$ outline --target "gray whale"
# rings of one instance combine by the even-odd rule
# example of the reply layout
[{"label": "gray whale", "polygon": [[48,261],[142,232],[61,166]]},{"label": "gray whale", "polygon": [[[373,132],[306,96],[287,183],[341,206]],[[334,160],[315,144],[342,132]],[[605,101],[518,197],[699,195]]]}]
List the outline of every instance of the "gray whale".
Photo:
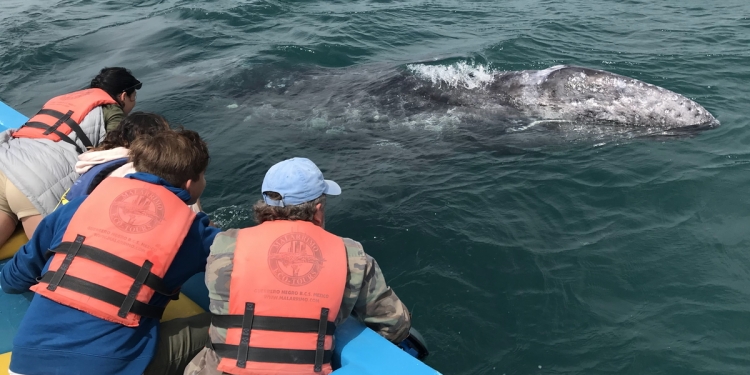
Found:
[{"label": "gray whale", "polygon": [[538,71],[523,71],[498,73],[488,90],[494,94],[498,103],[515,108],[530,116],[551,120],[562,120],[583,123],[608,123],[633,126],[656,126],[666,129],[673,129],[691,127],[714,127],[719,125],[719,121],[708,111],[697,103],[681,95],[666,89],[634,79],[605,71],[573,66],[565,66],[561,65]]},{"label": "gray whale", "polygon": [[241,77],[233,79],[254,83],[243,87],[245,121],[270,126],[286,126],[294,124],[331,133],[387,131],[396,129],[470,132],[478,137],[486,137],[551,134],[555,139],[568,139],[647,136],[652,135],[682,135],[719,126],[719,121],[701,105],[675,92],[635,79],[605,71],[573,66],[554,66],[543,70],[497,71],[462,63],[447,65],[409,64],[400,68],[363,66],[340,69],[314,69],[302,72],[276,71],[252,72],[250,79]]}]

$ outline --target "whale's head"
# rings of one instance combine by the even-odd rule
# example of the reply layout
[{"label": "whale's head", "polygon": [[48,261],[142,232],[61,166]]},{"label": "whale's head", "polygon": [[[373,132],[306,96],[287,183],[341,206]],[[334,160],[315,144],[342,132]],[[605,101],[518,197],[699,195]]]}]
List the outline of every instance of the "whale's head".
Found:
[{"label": "whale's head", "polygon": [[705,108],[691,99],[666,89],[631,78],[604,71],[572,66],[556,66],[544,70],[503,73],[497,81],[502,84],[501,90],[509,90],[514,99],[510,104],[537,118],[571,121],[581,124],[607,124],[639,128],[649,128],[656,132],[676,132],[711,129],[720,125],[719,121]]}]

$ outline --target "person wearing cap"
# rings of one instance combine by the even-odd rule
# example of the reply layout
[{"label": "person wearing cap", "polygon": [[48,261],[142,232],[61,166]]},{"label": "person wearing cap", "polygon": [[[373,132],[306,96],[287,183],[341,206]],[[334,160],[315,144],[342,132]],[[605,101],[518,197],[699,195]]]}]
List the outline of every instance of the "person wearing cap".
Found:
[{"label": "person wearing cap", "polygon": [[71,186],[78,176],[74,168],[78,155],[99,144],[106,132],[117,127],[122,118],[134,108],[136,101],[136,90],[143,86],[127,69],[120,67],[103,68],[90,84],[89,88],[58,96],[49,100],[38,113],[30,118],[21,128],[0,133],[0,247],[9,239],[20,221],[28,238],[31,237],[42,218],[53,211],[64,192]]},{"label": "person wearing cap", "polygon": [[326,196],[340,195],[342,189],[333,181],[324,179],[323,174],[313,162],[304,158],[292,158],[276,164],[268,170],[262,184],[262,198],[253,207],[257,227],[224,231],[215,237],[207,263],[206,282],[209,292],[212,320],[209,333],[211,343],[193,359],[184,374],[287,374],[329,374],[332,370],[330,364],[335,327],[353,314],[368,326],[393,343],[399,343],[409,335],[411,322],[408,310],[388,285],[375,259],[365,253],[361,244],[351,239],[339,237],[325,230]]}]

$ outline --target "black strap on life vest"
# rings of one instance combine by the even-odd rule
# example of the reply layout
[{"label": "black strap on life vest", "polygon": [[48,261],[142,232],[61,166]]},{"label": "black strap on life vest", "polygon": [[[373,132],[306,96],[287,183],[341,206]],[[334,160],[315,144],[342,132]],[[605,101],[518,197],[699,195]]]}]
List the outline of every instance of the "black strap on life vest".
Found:
[{"label": "black strap on life vest", "polygon": [[[129,296],[120,293],[110,289],[70,275],[65,275],[56,286],[62,288],[74,291],[102,301],[115,306],[121,307],[125,305]],[[134,300],[129,312],[143,316],[157,319],[161,319],[165,308],[151,305]],[[55,277],[57,273],[53,271],[48,271],[39,281],[42,283],[48,283]]]},{"label": "black strap on life vest", "polygon": [[[49,250],[50,253],[55,253],[66,254],[66,261],[72,252],[76,252],[73,256],[84,258],[95,262],[135,279],[137,279],[143,267],[110,253],[89,245],[81,244],[80,245],[76,242],[64,242],[54,249]],[[164,286],[162,278],[154,274],[149,272],[142,283],[158,293],[168,296],[178,295],[179,294],[169,290]]]},{"label": "black strap on life vest", "polygon": [[86,236],[77,235],[76,239],[69,248],[69,250],[61,264],[58,269],[54,277],[51,278],[48,283],[47,289],[51,291],[55,291],[57,287],[60,283],[63,277],[67,271],[75,256],[82,246]]},{"label": "black strap on life vest", "polygon": [[245,304],[245,312],[243,316],[240,341],[237,350],[237,361],[236,366],[240,368],[245,368],[248,356],[249,344],[250,336],[254,318],[254,303],[249,302]]},{"label": "black strap on life vest", "polygon": [[325,355],[325,345],[326,327],[326,323],[328,318],[329,308],[322,308],[316,345],[315,357],[314,368],[314,372],[322,372],[322,366]]},{"label": "black strap on life vest", "polygon": [[[304,333],[318,332],[320,320],[316,319],[275,317],[255,315],[252,324],[252,329],[259,330],[287,332]],[[211,323],[214,327],[227,329],[232,328],[241,328],[244,315],[212,315]],[[326,322],[325,335],[334,335],[337,326],[332,322]]]},{"label": "black strap on life vest", "polygon": [[[165,307],[158,307],[137,301],[137,296],[144,284],[159,293],[175,298],[179,296],[179,290],[175,292],[166,291],[161,278],[150,272],[153,265],[148,259],[141,266],[97,248],[83,244],[86,237],[78,234],[74,242],[65,242],[49,252],[67,254],[57,271],[49,271],[38,281],[48,283],[47,290],[54,291],[59,287],[74,291],[119,307],[118,316],[125,318],[129,312],[144,316],[160,319]],[[100,285],[66,274],[72,262],[77,257],[85,258],[122,273],[134,279],[130,289],[126,295]]]},{"label": "black strap on life vest", "polygon": [[47,115],[57,119],[57,121],[51,126],[41,122],[27,122],[24,126],[45,130],[42,135],[54,134],[61,138],[62,141],[74,145],[79,154],[84,152],[85,150],[81,149],[79,145],[67,135],[59,131],[58,128],[64,123],[70,127],[76,134],[79,140],[83,143],[86,148],[93,147],[93,144],[77,122],[70,118],[74,112],[69,110],[64,114],[56,110],[50,109],[41,109],[36,115]]},{"label": "black strap on life vest", "polygon": [[64,114],[58,111],[50,109],[42,109],[37,113],[50,116],[58,119],[55,124],[42,134],[47,135],[54,131],[58,129],[61,124],[64,123],[70,127],[70,129],[74,131],[85,147],[93,147],[93,144],[77,122],[70,118],[74,112],[70,110]]},{"label": "black strap on life vest", "polygon": [[[281,363],[292,364],[303,364],[314,365],[316,362],[316,350],[273,349],[271,348],[265,348],[249,347],[246,360],[253,362]],[[213,349],[218,356],[222,358],[236,359],[238,354],[237,345],[217,344],[208,342],[207,347]],[[332,351],[324,350],[322,360],[322,364],[330,363],[332,356]],[[316,370],[319,372],[323,369],[321,364],[321,370]]]},{"label": "black strap on life vest", "polygon": [[[314,365],[314,372],[321,372],[323,364],[331,363],[332,350],[325,350],[325,335],[333,335],[336,325],[328,321],[329,308],[321,308],[320,319],[287,318],[281,317],[254,316],[254,303],[248,302],[245,306],[245,315],[212,315],[212,325],[219,328],[242,328],[239,345],[213,343],[209,342],[207,346],[215,351],[218,356],[224,358],[236,359],[238,368],[246,368],[246,361],[295,364],[307,364]],[[250,334],[252,330],[264,330],[301,333],[317,332],[316,350],[281,349],[253,347],[249,346]]]}]

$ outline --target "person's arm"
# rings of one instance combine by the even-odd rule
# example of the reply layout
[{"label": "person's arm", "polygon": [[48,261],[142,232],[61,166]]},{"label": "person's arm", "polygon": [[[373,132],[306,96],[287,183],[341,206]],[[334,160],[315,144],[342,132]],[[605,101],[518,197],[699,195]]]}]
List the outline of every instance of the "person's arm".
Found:
[{"label": "person's arm", "polygon": [[117,127],[125,116],[123,110],[119,105],[115,104],[108,105],[103,105],[102,110],[106,132],[111,131]]},{"label": "person's arm", "polygon": [[[192,210],[197,213],[199,213],[204,212],[202,208],[202,206],[200,202],[200,198],[195,201],[197,202],[191,205],[190,206],[191,210]],[[207,225],[214,227],[218,227],[213,221],[209,221],[209,224]]]},{"label": "person's arm", "polygon": [[[236,229],[231,229],[220,233],[215,237],[207,263],[205,277],[205,283],[208,290],[209,302],[209,309],[212,314],[227,315],[230,313],[229,306],[230,288],[236,242],[239,231]],[[210,338],[212,342],[226,342],[227,329],[214,327],[212,326],[209,330]],[[208,358],[215,358],[215,355],[209,355]]]},{"label": "person's arm", "polygon": [[[393,343],[398,343],[402,341],[408,336],[411,325],[411,319],[408,310],[395,293],[387,284],[381,270],[374,258],[361,251],[362,256],[357,257],[350,262],[350,273],[362,273],[362,276],[353,275],[349,279],[355,281],[361,277],[361,283],[358,292],[358,296],[353,311],[366,325]],[[361,247],[359,243],[349,240],[346,247],[350,248],[352,242]]]},{"label": "person's arm", "polygon": [[182,272],[189,272],[190,276],[206,271],[206,261],[210,253],[212,244],[217,234],[220,233],[220,229],[208,225],[210,220],[206,214],[202,213],[198,213],[194,218],[191,227],[183,241],[183,243],[175,262],[178,258]]},{"label": "person's arm", "polygon": [[10,261],[5,265],[0,273],[0,285],[5,293],[16,294],[27,292],[29,288],[37,283],[37,278],[41,276],[48,259],[46,256],[47,249],[51,248],[52,243],[55,232],[56,220],[59,211],[55,211],[43,219],[29,242],[22,246]]},{"label": "person's arm", "polygon": [[230,284],[233,267],[233,263],[237,237],[240,232],[236,229],[231,229],[220,233],[215,237],[207,263],[205,281],[209,293],[210,303],[210,309],[212,313],[225,315],[229,313],[229,302]]},{"label": "person's arm", "polygon": [[208,257],[211,251],[211,247],[214,242],[214,238],[221,232],[221,229],[216,227],[210,219],[205,213],[201,212],[197,214],[198,224],[201,235],[202,244],[203,248],[204,259]]}]

